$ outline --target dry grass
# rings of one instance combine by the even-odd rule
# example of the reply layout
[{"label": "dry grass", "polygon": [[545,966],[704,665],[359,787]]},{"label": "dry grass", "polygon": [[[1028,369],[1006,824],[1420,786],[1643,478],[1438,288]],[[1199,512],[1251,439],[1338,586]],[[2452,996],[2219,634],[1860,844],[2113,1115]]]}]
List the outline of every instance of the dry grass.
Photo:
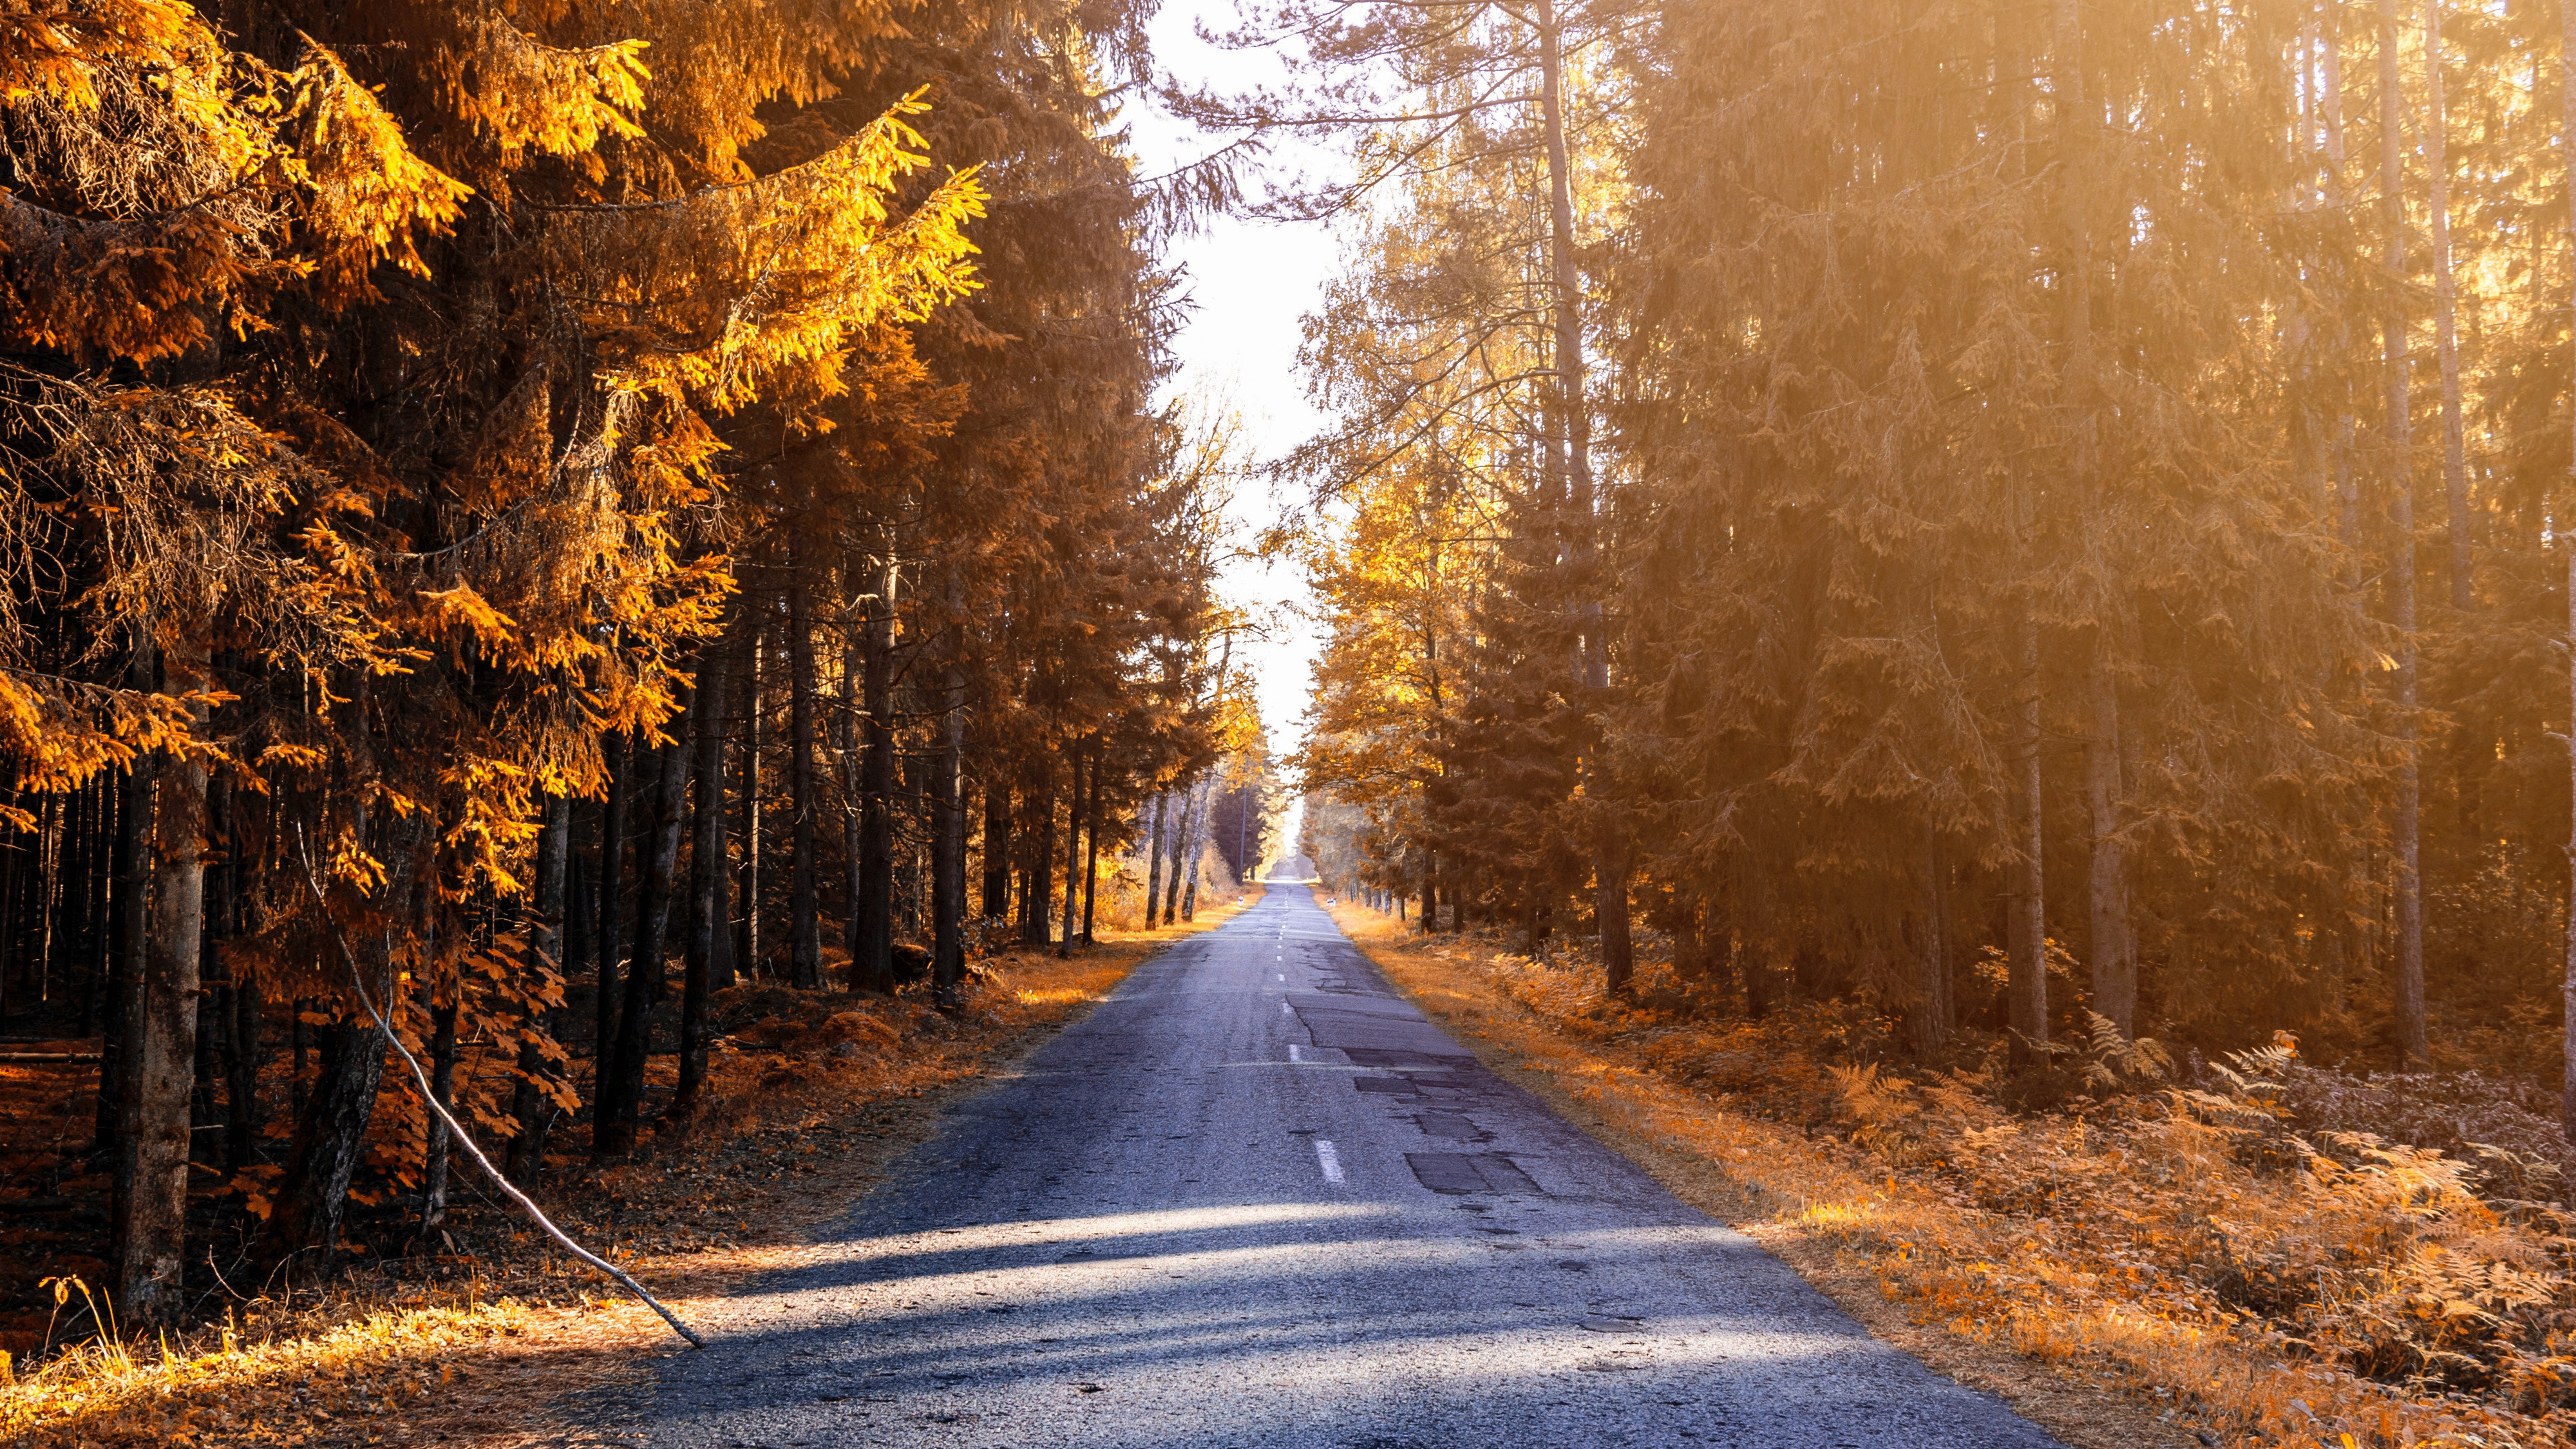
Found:
[{"label": "dry grass", "polygon": [[[660,1321],[490,1203],[468,1202],[451,1216],[456,1238],[477,1255],[380,1261],[309,1288],[251,1294],[218,1323],[181,1337],[115,1344],[93,1339],[0,1386],[0,1443],[12,1449],[121,1449],[151,1445],[579,1445],[617,1436],[615,1389],[678,1346]],[[1259,898],[1202,908],[1194,925],[1153,935],[1113,931],[1069,960],[1030,950],[988,959],[962,1013],[943,1017],[915,995],[886,999],[745,985],[726,995],[721,1018],[738,1027],[713,1064],[717,1105],[695,1130],[605,1172],[559,1160],[543,1196],[567,1231],[635,1274],[681,1313],[801,1254],[814,1227],[835,1219],[932,1131],[944,1107],[1086,1011],[1164,942],[1221,924]]]},{"label": "dry grass", "polygon": [[2214,1093],[2149,1092],[2076,1098],[2058,1111],[2015,1115],[1995,1105],[1986,1079],[1958,1074],[1910,1082],[1834,1060],[1827,1021],[1759,1027],[1616,1010],[1601,998],[1596,970],[1533,961],[1472,938],[1425,939],[1366,909],[1343,905],[1336,916],[1394,981],[1491,1064],[1508,1071],[1712,1214],[1742,1226],[1889,1338],[1964,1380],[1997,1390],[2071,1444],[2532,1445],[2567,1442],[2567,1240],[2561,1219],[2432,1154],[2380,1147],[2299,1156],[2282,1125]]}]

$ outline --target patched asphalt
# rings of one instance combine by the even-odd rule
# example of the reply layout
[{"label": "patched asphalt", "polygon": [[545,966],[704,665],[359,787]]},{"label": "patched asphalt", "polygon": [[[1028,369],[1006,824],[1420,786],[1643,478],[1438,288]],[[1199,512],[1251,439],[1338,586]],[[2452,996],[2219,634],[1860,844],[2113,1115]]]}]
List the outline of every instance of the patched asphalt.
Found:
[{"label": "patched asphalt", "polygon": [[803,1449],[807,1446],[1218,1446],[1377,1449],[1568,1445],[2038,1449],[2056,1442],[1990,1396],[1968,1390],[1882,1343],[1754,1243],[1679,1202],[1649,1177],[1477,1063],[1395,994],[1301,886],[1273,885],[1266,900],[1218,930],[1187,939],[1139,969],[1109,1000],[991,1088],[969,1099],[800,1266],[697,1315],[711,1349],[669,1357],[640,1412],[644,1442],[673,1449]]}]

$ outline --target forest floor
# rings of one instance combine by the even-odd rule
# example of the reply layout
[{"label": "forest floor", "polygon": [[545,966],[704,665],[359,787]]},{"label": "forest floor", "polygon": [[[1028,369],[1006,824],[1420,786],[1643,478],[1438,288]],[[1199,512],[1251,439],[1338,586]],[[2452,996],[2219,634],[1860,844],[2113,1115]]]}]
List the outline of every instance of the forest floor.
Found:
[{"label": "forest floor", "polygon": [[[13,1449],[138,1449],[148,1446],[483,1446],[488,1449],[599,1445],[622,1438],[622,1386],[642,1380],[660,1355],[687,1351],[651,1311],[550,1245],[461,1164],[449,1232],[467,1253],[364,1260],[322,1284],[254,1289],[198,1332],[110,1346],[95,1339],[14,1376],[0,1357],[0,1446]],[[540,1201],[573,1238],[632,1273],[678,1313],[797,1260],[813,1227],[836,1218],[932,1132],[945,1109],[1088,1011],[1142,961],[1173,940],[1221,925],[1261,897],[1202,910],[1193,924],[1160,933],[1112,932],[1068,958],[1025,948],[979,959],[964,1011],[944,1016],[912,989],[889,998],[745,983],[717,996],[717,1016],[732,1033],[712,1055],[715,1107],[690,1133],[606,1170],[554,1155]],[[64,1091],[42,1087],[61,1072],[0,1074],[0,1110],[22,1125],[79,1115]],[[24,1246],[7,1255],[18,1268],[97,1280],[96,1247],[66,1241],[58,1264],[35,1263]],[[74,1287],[59,1321],[79,1319],[84,1295]]]},{"label": "forest floor", "polygon": [[2566,1305],[2569,1285],[2549,1270],[2566,1221],[2543,1203],[2505,1201],[2452,1159],[2365,1139],[2344,1154],[2356,1167],[2290,1153],[2281,1122],[2231,1126],[2217,1094],[2180,1089],[2073,1098],[2036,1113],[1997,1106],[2000,1070],[1881,1076],[1825,1018],[1746,1023],[1641,1005],[1674,997],[1669,972],[1641,968],[1640,1008],[1609,1003],[1588,960],[1536,960],[1483,933],[1432,936],[1345,901],[1333,916],[1401,991],[1480,1059],[1661,1180],[1676,1196],[1753,1237],[1879,1335],[1960,1382],[1995,1393],[2076,1449],[2189,1449],[2195,1445],[2530,1445],[2566,1442],[2557,1333],[2542,1356],[2517,1355],[2511,1330]]}]

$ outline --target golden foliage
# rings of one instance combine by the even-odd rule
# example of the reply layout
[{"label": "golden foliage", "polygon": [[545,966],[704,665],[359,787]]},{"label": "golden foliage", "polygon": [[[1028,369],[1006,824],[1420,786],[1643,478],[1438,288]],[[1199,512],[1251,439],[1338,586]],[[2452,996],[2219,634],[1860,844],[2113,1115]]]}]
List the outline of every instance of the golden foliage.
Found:
[{"label": "golden foliage", "polygon": [[312,237],[317,288],[327,297],[359,299],[374,296],[366,276],[379,261],[389,261],[417,277],[429,274],[414,241],[415,233],[448,231],[461,215],[472,189],[419,158],[407,143],[397,122],[328,48],[309,44],[305,60],[294,75],[288,121],[298,134],[284,168],[308,197],[300,218]]}]

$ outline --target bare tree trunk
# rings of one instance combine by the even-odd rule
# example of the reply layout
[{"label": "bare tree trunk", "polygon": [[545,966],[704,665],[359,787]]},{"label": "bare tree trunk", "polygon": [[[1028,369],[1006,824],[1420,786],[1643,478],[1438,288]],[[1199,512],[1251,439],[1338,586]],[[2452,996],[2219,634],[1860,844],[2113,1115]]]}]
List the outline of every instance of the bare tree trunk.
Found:
[{"label": "bare tree trunk", "polygon": [[1425,846],[1421,852],[1421,907],[1418,930],[1425,935],[1436,933],[1440,915],[1440,902],[1438,859],[1437,852]]},{"label": "bare tree trunk", "polygon": [[1082,865],[1081,846],[1084,815],[1085,763],[1083,750],[1078,747],[1069,755],[1072,773],[1067,813],[1066,885],[1063,903],[1058,955],[1068,957],[1075,942],[1077,920],[1076,884]]},{"label": "bare tree trunk", "polygon": [[817,817],[814,700],[816,685],[809,588],[801,558],[788,591],[789,607],[790,710],[789,771],[793,840],[789,937],[791,981],[799,988],[813,989],[823,985],[818,904]]},{"label": "bare tree trunk", "polygon": [[[2022,698],[2017,702],[2016,761],[2018,793],[2016,887],[2011,900],[2010,960],[2008,969],[2009,1025],[2019,1038],[2011,1045],[2014,1060],[2027,1061],[2030,1045],[2047,1043],[2049,1031],[2045,904],[2043,777],[2041,756],[2039,642],[2037,622],[2025,611],[2017,626]],[[2023,550],[2028,548],[2025,518]]]},{"label": "bare tree trunk", "polygon": [[[93,898],[102,905],[92,929],[96,977],[102,984],[102,1053],[97,1143],[101,1149],[121,1153],[120,1140],[128,1136],[138,1038],[136,1024],[144,1007],[145,980],[141,958],[144,947],[150,863],[150,816],[156,756],[138,759],[118,786],[112,839],[104,861],[95,842],[92,847]],[[120,1157],[112,1176],[111,1222],[122,1227],[129,1181],[125,1158]],[[148,678],[135,687],[150,689]],[[109,805],[102,794],[101,815]]]},{"label": "bare tree trunk", "polygon": [[623,873],[625,840],[633,777],[640,765],[640,755],[631,736],[620,736],[608,745],[612,773],[601,819],[595,926],[592,943],[596,958],[596,989],[593,1062],[595,1098],[600,1094],[617,1032],[617,1005],[620,993],[623,932]]},{"label": "bare tree trunk", "polygon": [[643,867],[638,914],[636,950],[629,966],[613,1062],[603,1075],[595,1124],[594,1154],[602,1158],[632,1153],[641,1116],[650,1043],[652,1009],[663,997],[667,926],[681,827],[685,813],[690,754],[689,730],[697,723],[694,705],[676,721],[678,737],[658,750],[653,831],[639,862]]},{"label": "bare tree trunk", "polygon": [[[422,1250],[434,1252],[443,1247],[453,1248],[443,1228],[449,1188],[452,1144],[447,1122],[438,1111],[432,1111],[427,1124],[422,1184],[422,1207],[415,1241]],[[440,1001],[435,969],[422,984],[422,1003],[432,1023],[430,1042],[430,1084],[437,1108],[452,1113],[458,1049],[457,1027],[459,982],[445,983],[445,999]]]},{"label": "bare tree trunk", "polygon": [[703,653],[694,703],[696,772],[692,818],[690,893],[680,1030],[679,1076],[671,1111],[675,1118],[688,1119],[702,1107],[706,1080],[710,996],[716,988],[719,960],[729,946],[725,828],[726,812],[723,736],[727,653],[719,647]]},{"label": "bare tree trunk", "polygon": [[[121,785],[111,848],[104,865],[115,874],[97,976],[103,982],[102,1053],[95,1142],[111,1161],[111,1247],[126,1241],[134,1184],[140,1060],[147,985],[142,956],[146,940],[152,827],[153,775],[162,758],[157,752],[135,759]],[[157,686],[156,656],[148,637],[138,643],[129,678],[131,688],[148,693]],[[94,844],[91,853],[95,865],[99,852]]]},{"label": "bare tree trunk", "polygon": [[[227,1028],[232,1048],[227,1060],[227,1166],[236,1173],[256,1163],[264,1119],[258,1098],[264,1027],[260,984],[236,966],[232,971],[231,1018]],[[226,841],[229,895],[244,914],[239,925],[254,934],[265,921],[259,893],[242,890],[250,872],[241,857],[242,832],[236,815]]]},{"label": "bare tree trunk", "polygon": [[1710,960],[1700,919],[1701,909],[1699,898],[1686,887],[1678,884],[1674,888],[1671,931],[1673,963],[1676,977],[1685,982],[1698,982],[1706,979],[1710,971]]},{"label": "bare tree trunk", "polygon": [[[899,844],[895,872],[896,908],[894,930],[898,938],[918,942],[929,939],[927,896],[929,878],[925,845],[935,831],[928,799],[929,764],[925,756],[897,751],[905,816],[915,824],[911,831],[895,831]],[[916,685],[912,690],[917,711],[920,690]]]},{"label": "bare tree trunk", "polygon": [[[2570,1142],[2576,1142],[2576,814],[2571,814],[2569,852],[2571,874],[2562,1001],[2563,1049],[2562,1132]],[[2571,786],[2576,788],[2576,539],[2561,535],[2556,542],[2565,557],[2568,617],[2568,664],[2571,713],[2568,734]],[[2576,137],[2576,5],[2562,5],[2562,136]],[[2576,237],[2576,148],[2562,150],[2562,166],[2570,210],[2571,237]],[[2562,509],[2576,502],[2576,449],[2571,449],[2570,478]],[[2571,420],[2576,420],[2576,382],[2571,382]],[[2576,349],[2576,338],[2571,338],[2571,349]]]},{"label": "bare tree trunk", "polygon": [[1098,874],[1097,867],[1101,813],[1101,796],[1099,777],[1104,761],[1103,750],[1096,748],[1091,764],[1092,782],[1088,794],[1086,833],[1087,844],[1083,880],[1084,884],[1081,929],[1082,942],[1087,946],[1094,944],[1094,912]]},{"label": "bare tree trunk", "polygon": [[139,786],[131,772],[121,778],[103,771],[86,804],[86,818],[81,834],[84,889],[77,946],[86,972],[82,1034],[86,1036],[94,1019],[103,1034],[101,1129],[113,1131],[113,1094],[106,1072],[122,1070],[122,1056],[110,1046],[120,1033],[118,983],[126,973],[118,946],[116,894],[129,879],[121,832],[126,802]]},{"label": "bare tree trunk", "polygon": [[1923,855],[1923,901],[1919,916],[1917,985],[1920,1002],[1909,1016],[1912,1043],[1917,1059],[1931,1059],[1945,1047],[1953,1026],[1954,1013],[1948,963],[1948,934],[1942,863],[1937,841],[1927,830]]},{"label": "bare tree trunk", "polygon": [[[2095,110],[2087,94],[2081,16],[2076,0],[2056,0],[2053,90],[2064,99],[2058,109],[2062,164],[2057,169],[2065,234],[2065,354],[2063,387],[2070,413],[2068,455],[2084,515],[2097,531],[2107,530],[2098,457],[2099,402],[2091,322],[2091,288],[2094,266],[2084,188],[2095,183]],[[2124,794],[2117,678],[2113,667],[2114,623],[2105,610],[2094,626],[2088,663],[2088,692],[2092,726],[2086,745],[2086,792],[2090,829],[2088,909],[2094,1009],[2115,1023],[2125,1035],[2133,1032],[2137,979],[2128,926],[2129,874],[2118,814]]]},{"label": "bare tree trunk", "polygon": [[[863,669],[858,628],[846,629],[841,652],[841,691],[830,734],[843,803],[840,813],[844,861],[842,946],[850,964],[845,986],[853,992],[869,989],[875,984],[862,967],[861,930],[862,902],[865,891],[861,843],[865,811],[860,716],[862,706],[860,684]],[[856,578],[856,560],[851,560],[847,572]]]},{"label": "bare tree trunk", "polygon": [[2460,369],[2456,330],[2456,296],[2450,226],[2447,166],[2447,124],[2443,69],[2442,0],[2425,0],[2424,37],[2428,114],[2424,146],[2430,190],[2429,205],[2443,427],[2443,464],[2449,516],[2450,591],[2453,607],[2465,613],[2473,607],[2471,517],[2465,468]]},{"label": "bare tree trunk", "polygon": [[[558,1107],[547,1084],[556,1073],[538,1039],[557,1034],[546,1013],[531,1006],[521,1025],[522,1038],[516,1057],[517,1079],[513,1088],[512,1117],[516,1125],[505,1159],[505,1174],[523,1187],[533,1184],[542,1173],[544,1145]],[[535,870],[533,919],[529,923],[529,946],[550,971],[566,972],[566,932],[572,804],[568,797],[546,796]]]},{"label": "bare tree trunk", "polygon": [[761,751],[764,728],[763,655],[768,632],[765,612],[755,614],[745,689],[741,784],[742,820],[742,877],[737,899],[738,914],[732,963],[719,984],[730,984],[733,970],[758,975],[761,968],[759,918],[762,885],[762,776]]},{"label": "bare tree trunk", "polygon": [[895,599],[901,576],[888,539],[884,541],[887,552],[875,561],[874,592],[863,648],[865,753],[857,859],[857,906],[853,945],[853,986],[862,981],[887,992],[893,988],[893,948],[894,851],[892,805],[896,782],[896,737],[893,728],[892,672],[896,630]]},{"label": "bare tree trunk", "polygon": [[38,835],[39,867],[39,918],[35,925],[38,936],[35,949],[38,1000],[51,1000],[54,932],[61,910],[66,803],[62,795],[45,795],[40,805]]},{"label": "bare tree trunk", "polygon": [[1012,816],[1009,785],[1001,779],[999,769],[995,766],[984,790],[982,916],[989,921],[1003,921],[1009,918],[1009,882]]},{"label": "bare tree trunk", "polygon": [[[130,1325],[169,1322],[181,1309],[199,986],[203,951],[203,891],[207,841],[207,771],[203,760],[163,756],[151,770],[151,787],[136,789],[133,814],[151,820],[154,847],[149,873],[148,918],[142,925],[139,992],[129,994],[135,1009],[126,1019],[125,1134],[118,1147],[122,1205],[116,1250],[123,1321]],[[175,652],[168,661],[168,693],[183,695],[210,686],[204,656]],[[135,891],[135,905],[143,908],[146,892]]]},{"label": "bare tree trunk", "polygon": [[1150,818],[1148,828],[1148,882],[1145,897],[1144,928],[1149,931],[1157,928],[1165,843],[1166,792],[1157,791],[1148,799],[1147,810]]},{"label": "bare tree trunk", "polygon": [[[2415,579],[2417,565],[2413,497],[2409,339],[2402,301],[2395,301],[2383,324],[2387,387],[2387,429],[2391,474],[2390,516],[2396,551],[2389,568],[2389,583],[2399,641],[2398,696],[2393,729],[2401,750],[2394,829],[2397,980],[2395,1009],[2400,1070],[2423,1070],[2429,1054],[2423,969],[2420,830],[2420,785],[2417,712],[2419,679]],[[2401,85],[2395,0],[2377,0],[2381,25],[2382,177],[2388,229],[2387,262],[2392,298],[2402,297],[2406,272]]]},{"label": "bare tree trunk", "polygon": [[[1568,558],[1582,632],[1579,685],[1595,694],[1608,688],[1607,615],[1601,604],[1585,344],[1580,309],[1582,290],[1576,255],[1567,128],[1564,115],[1562,37],[1554,0],[1536,0],[1535,23],[1540,49],[1541,112],[1550,192],[1550,259],[1554,285],[1554,336],[1561,414],[1567,438],[1570,528]],[[1606,742],[1597,741],[1585,753],[1585,792],[1595,803],[1595,903],[1607,989],[1624,994],[1634,973],[1628,893],[1629,863],[1624,814],[1616,803],[1604,757]]]},{"label": "bare tree trunk", "polygon": [[1033,810],[1035,835],[1029,844],[1026,860],[1026,885],[1023,898],[1022,940],[1039,946],[1048,943],[1054,896],[1056,783],[1053,760],[1042,752],[1041,760],[1046,773],[1040,783]]},{"label": "bare tree trunk", "polygon": [[1189,831],[1185,858],[1181,908],[1183,921],[1195,921],[1195,898],[1201,872],[1200,868],[1207,841],[1209,808],[1215,784],[1215,772],[1213,768],[1199,788],[1198,797],[1192,809],[1193,823]]},{"label": "bare tree trunk", "polygon": [[[931,769],[930,792],[935,832],[932,863],[933,983],[935,998],[944,1004],[954,1003],[965,973],[966,814],[962,775],[966,683],[962,669],[952,661],[947,674],[937,755]],[[948,587],[953,612],[962,589],[953,574]]]},{"label": "bare tree trunk", "polygon": [[2092,825],[2089,902],[2094,1010],[2115,1024],[2124,1035],[2134,1036],[2138,983],[2135,950],[2130,927],[2128,865],[2117,812],[2124,793],[2118,693],[2098,630],[2089,679],[2094,727],[2087,748],[2087,795]]},{"label": "bare tree trunk", "polygon": [[1166,893],[1163,908],[1163,922],[1168,925],[1177,922],[1179,899],[1192,826],[1191,815],[1196,796],[1195,782],[1184,782],[1176,786],[1173,792],[1178,815],[1171,833],[1171,875],[1165,887]]}]

